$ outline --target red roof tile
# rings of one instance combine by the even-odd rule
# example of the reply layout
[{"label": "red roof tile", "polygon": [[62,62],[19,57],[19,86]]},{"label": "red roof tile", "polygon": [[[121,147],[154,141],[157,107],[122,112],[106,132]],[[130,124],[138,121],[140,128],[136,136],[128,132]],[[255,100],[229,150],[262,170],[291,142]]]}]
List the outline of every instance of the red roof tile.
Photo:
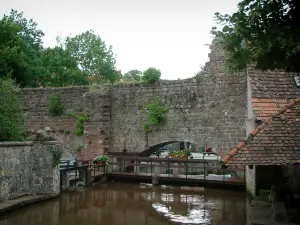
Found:
[{"label": "red roof tile", "polygon": [[248,138],[240,143],[236,148],[232,149],[230,153],[223,158],[222,163],[229,165],[282,165],[293,164],[299,161],[300,163],[300,98],[293,100],[288,104],[279,109],[259,126],[249,134]]}]

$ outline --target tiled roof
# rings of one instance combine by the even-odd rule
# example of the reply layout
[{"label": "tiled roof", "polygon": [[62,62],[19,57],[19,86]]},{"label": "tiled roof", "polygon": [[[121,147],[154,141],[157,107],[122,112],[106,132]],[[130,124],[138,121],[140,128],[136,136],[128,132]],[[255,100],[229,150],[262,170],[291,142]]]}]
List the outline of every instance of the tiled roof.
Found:
[{"label": "tiled roof", "polygon": [[286,99],[265,99],[253,98],[252,100],[254,115],[255,115],[255,119],[261,120],[265,120],[266,119],[277,112],[284,106],[290,102],[290,100]]},{"label": "tiled roof", "polygon": [[276,112],[271,116],[264,120],[264,122],[251,132],[246,140],[240,142],[238,146],[231,150],[231,152],[223,158],[222,163],[228,165],[282,165],[293,164],[300,161],[300,98],[297,98],[281,108],[278,112]]},{"label": "tiled roof", "polygon": [[294,80],[294,74],[290,73],[283,72],[277,71],[263,71],[249,70],[248,72],[250,79],[250,84],[254,114],[256,119],[260,120],[264,120],[275,113],[279,111],[282,107],[290,102],[290,100],[298,98],[300,95],[300,87],[297,87]]},{"label": "tiled roof", "polygon": [[294,79],[294,74],[290,73],[283,72],[277,71],[263,71],[249,70],[248,72],[249,78],[250,76],[251,92],[252,98],[259,99],[297,99],[300,95],[300,88],[296,86]]}]

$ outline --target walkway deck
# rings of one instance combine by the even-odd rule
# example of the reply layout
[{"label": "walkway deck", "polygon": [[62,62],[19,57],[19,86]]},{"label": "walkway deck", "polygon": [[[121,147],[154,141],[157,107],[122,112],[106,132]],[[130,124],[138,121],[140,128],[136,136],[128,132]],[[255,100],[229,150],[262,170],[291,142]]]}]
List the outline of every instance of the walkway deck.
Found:
[{"label": "walkway deck", "polygon": [[[146,182],[152,182],[152,176],[156,173],[160,184],[172,184],[208,187],[212,188],[233,189],[245,189],[245,181],[243,177],[233,176],[231,175],[237,172],[244,175],[244,168],[237,168],[230,170],[221,168],[217,166],[213,166],[215,162],[211,160],[195,159],[180,159],[160,158],[156,158],[124,156],[112,156],[110,162],[105,170],[107,179]],[[218,174],[223,174],[219,175],[212,174],[208,171],[213,171]],[[198,174],[200,175],[191,175],[194,173]]]},{"label": "walkway deck", "polygon": [[[182,175],[162,174],[158,174],[159,184],[189,185],[196,186],[200,186],[210,188],[234,189],[245,190],[245,184],[244,179],[237,178],[233,177],[218,176],[210,175],[204,177],[204,175]],[[152,177],[151,173],[142,173],[138,174],[134,173],[118,172],[111,172],[106,174],[107,178],[113,180],[124,180],[131,181],[148,182],[152,182]]]}]

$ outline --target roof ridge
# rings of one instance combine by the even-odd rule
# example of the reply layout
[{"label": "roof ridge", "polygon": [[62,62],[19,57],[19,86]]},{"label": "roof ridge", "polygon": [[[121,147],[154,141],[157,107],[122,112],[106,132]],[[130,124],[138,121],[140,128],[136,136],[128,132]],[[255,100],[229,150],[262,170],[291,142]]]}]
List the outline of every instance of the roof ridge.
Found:
[{"label": "roof ridge", "polygon": [[273,121],[274,117],[276,117],[282,114],[297,103],[300,103],[300,97],[298,98],[290,100],[292,101],[281,108],[281,109],[269,117],[260,125],[251,132],[245,140],[243,140],[234,148],[222,159],[220,163],[224,165],[230,161],[233,157],[235,155],[239,152],[239,150],[245,147],[248,143],[250,141],[261,131],[268,126],[271,121]]}]

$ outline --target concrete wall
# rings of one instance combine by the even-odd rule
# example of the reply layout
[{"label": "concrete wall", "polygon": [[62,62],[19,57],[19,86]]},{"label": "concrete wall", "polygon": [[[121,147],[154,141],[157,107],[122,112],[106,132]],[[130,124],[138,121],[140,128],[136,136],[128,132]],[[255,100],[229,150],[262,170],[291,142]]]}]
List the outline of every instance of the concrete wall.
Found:
[{"label": "concrete wall", "polygon": [[61,146],[55,142],[34,143],[30,142],[1,142],[0,145],[0,197],[0,201],[10,199],[29,194],[59,194],[59,168],[53,168],[53,164],[52,155],[49,151],[49,147],[61,149]]},{"label": "concrete wall", "polygon": [[[248,136],[248,134],[252,132],[252,131],[255,127],[255,120],[252,103],[252,93],[251,89],[250,78],[248,74],[247,77],[247,111],[246,130],[246,136]],[[247,192],[253,196],[257,195],[256,194],[256,168],[254,165],[251,170],[249,166],[246,166],[246,174],[245,172],[246,178],[246,186]]]}]

